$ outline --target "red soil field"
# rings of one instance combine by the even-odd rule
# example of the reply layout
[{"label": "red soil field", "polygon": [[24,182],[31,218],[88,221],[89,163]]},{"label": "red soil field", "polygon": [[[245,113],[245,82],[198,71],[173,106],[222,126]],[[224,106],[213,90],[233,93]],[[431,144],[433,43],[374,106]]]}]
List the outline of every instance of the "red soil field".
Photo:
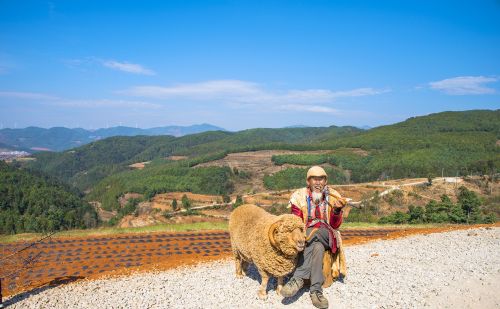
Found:
[{"label": "red soil field", "polygon": [[[26,291],[31,291],[86,278],[93,279],[119,275],[125,275],[135,272],[141,271],[164,270],[172,268],[231,257],[231,249],[228,231],[199,231],[197,232],[181,232],[173,233],[169,232],[141,233],[106,236],[73,237],[69,238],[49,238],[13,256],[9,255],[23,248],[27,245],[20,242],[4,244],[0,244],[0,277],[4,278],[2,282],[2,295],[7,296],[16,294]],[[343,243],[348,246],[378,239],[392,239],[413,234],[423,234],[475,227],[477,226],[458,226],[434,228],[414,228],[410,229],[392,228],[352,229],[342,231]],[[26,259],[35,258],[36,262],[28,267],[24,266]]]}]

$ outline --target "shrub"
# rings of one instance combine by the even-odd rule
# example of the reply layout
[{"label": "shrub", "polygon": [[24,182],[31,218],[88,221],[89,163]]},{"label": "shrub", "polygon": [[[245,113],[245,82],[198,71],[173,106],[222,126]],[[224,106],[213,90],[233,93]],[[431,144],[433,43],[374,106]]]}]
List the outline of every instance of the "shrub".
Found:
[{"label": "shrub", "polygon": [[408,210],[409,220],[410,223],[423,223],[425,220],[425,211],[423,207],[419,206],[415,207],[416,206],[410,205]]},{"label": "shrub", "polygon": [[477,223],[481,221],[479,210],[479,206],[482,204],[475,192],[468,190],[466,187],[462,186],[459,189],[458,202],[461,206],[466,216],[467,223]]},{"label": "shrub", "polygon": [[386,224],[386,223],[401,224],[408,223],[409,219],[410,219],[410,215],[404,213],[400,211],[397,211],[391,214],[391,215],[380,218],[379,223]]},{"label": "shrub", "polygon": [[233,209],[238,207],[242,205],[244,203],[241,195],[237,195],[235,202],[233,205]]},{"label": "shrub", "polygon": [[189,199],[185,193],[182,197],[181,201],[182,203],[183,208],[189,211],[191,207],[191,203]]},{"label": "shrub", "polygon": [[163,211],[162,213],[163,214],[161,215],[167,219],[169,219],[173,217],[173,214],[167,211]]},{"label": "shrub", "polygon": [[496,214],[489,214],[485,216],[482,221],[484,222],[482,223],[492,224],[490,223],[495,223],[497,220],[496,216],[494,215]]},{"label": "shrub", "polygon": [[362,208],[352,208],[347,218],[345,218],[345,222],[377,222],[377,219],[373,212],[374,211],[369,209],[369,208],[364,207]]},{"label": "shrub", "polygon": [[231,200],[230,196],[226,194],[224,194],[223,193],[222,198],[223,203],[229,203]]}]

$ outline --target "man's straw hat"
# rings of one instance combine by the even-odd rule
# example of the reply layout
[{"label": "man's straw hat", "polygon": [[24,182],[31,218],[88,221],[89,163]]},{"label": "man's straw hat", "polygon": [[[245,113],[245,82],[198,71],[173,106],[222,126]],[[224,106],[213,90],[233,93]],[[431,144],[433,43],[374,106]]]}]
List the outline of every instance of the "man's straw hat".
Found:
[{"label": "man's straw hat", "polygon": [[306,180],[307,180],[311,177],[315,176],[318,177],[323,177],[321,176],[327,177],[327,175],[325,171],[322,167],[318,166],[313,166],[308,170]]}]

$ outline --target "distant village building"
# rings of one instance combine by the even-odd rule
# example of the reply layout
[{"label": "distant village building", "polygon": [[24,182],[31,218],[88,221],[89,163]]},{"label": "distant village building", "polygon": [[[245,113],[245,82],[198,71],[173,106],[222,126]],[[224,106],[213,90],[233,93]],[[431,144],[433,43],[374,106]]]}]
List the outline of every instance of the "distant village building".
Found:
[{"label": "distant village building", "polygon": [[458,177],[445,177],[444,180],[447,183],[458,183],[463,182],[463,179],[462,179]]},{"label": "distant village building", "polygon": [[25,157],[30,155],[31,154],[25,151],[3,151],[1,152],[0,153],[0,160],[8,161],[9,160],[13,160],[17,158]]}]

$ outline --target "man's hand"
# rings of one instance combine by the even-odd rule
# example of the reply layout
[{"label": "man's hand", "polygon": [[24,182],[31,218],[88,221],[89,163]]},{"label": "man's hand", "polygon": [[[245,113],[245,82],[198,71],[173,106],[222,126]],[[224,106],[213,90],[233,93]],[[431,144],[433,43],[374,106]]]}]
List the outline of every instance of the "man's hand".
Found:
[{"label": "man's hand", "polygon": [[347,205],[348,201],[348,199],[344,198],[338,198],[333,205],[334,208],[338,208],[341,209]]},{"label": "man's hand", "polygon": [[335,213],[340,213],[341,210],[347,205],[348,201],[348,199],[344,198],[337,198],[332,205]]}]

